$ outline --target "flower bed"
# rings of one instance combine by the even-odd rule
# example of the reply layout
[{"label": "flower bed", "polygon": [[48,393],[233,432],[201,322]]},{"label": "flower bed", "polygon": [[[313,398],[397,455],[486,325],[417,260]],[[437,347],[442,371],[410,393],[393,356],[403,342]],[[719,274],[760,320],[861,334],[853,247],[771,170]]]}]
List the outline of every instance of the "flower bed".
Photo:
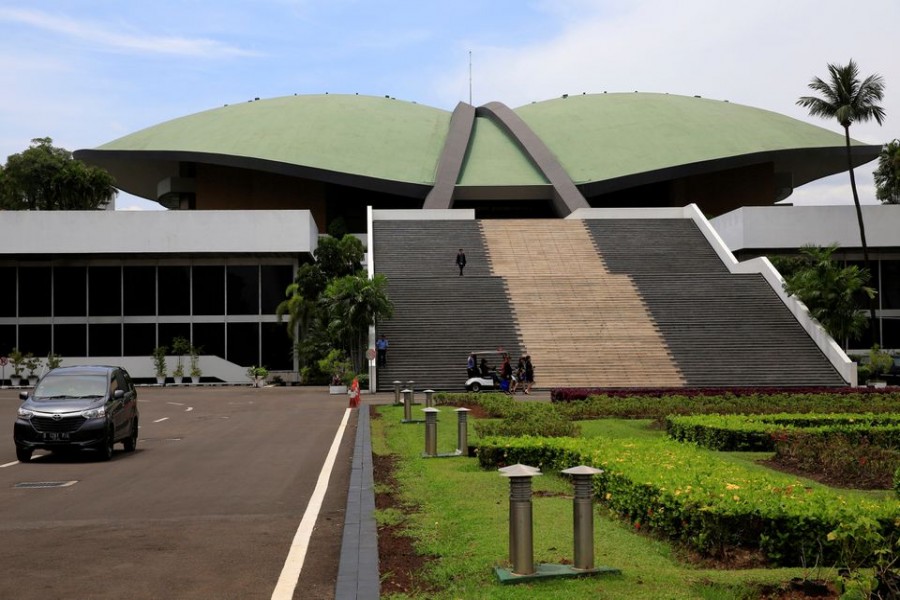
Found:
[{"label": "flower bed", "polygon": [[583,400],[593,396],[658,398],[673,396],[688,398],[710,396],[756,396],[754,397],[785,395],[817,395],[840,396],[844,395],[875,396],[886,395],[900,398],[900,387],[883,388],[847,387],[821,387],[775,388],[754,387],[742,388],[597,388],[551,388],[551,402],[567,402],[575,400]]}]

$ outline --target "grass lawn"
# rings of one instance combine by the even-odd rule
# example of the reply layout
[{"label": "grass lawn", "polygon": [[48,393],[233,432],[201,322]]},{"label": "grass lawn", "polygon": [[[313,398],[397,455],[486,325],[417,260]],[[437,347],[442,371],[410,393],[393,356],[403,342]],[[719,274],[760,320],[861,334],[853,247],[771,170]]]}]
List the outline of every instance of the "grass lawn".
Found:
[{"label": "grass lawn", "polygon": [[[433,557],[419,575],[421,590],[405,595],[384,596],[394,598],[477,599],[572,599],[593,598],[616,599],[702,599],[760,598],[759,585],[778,586],[794,577],[833,578],[833,571],[821,569],[758,569],[736,570],[704,568],[679,559],[679,552],[670,544],[639,533],[599,508],[595,513],[595,565],[620,568],[622,576],[542,581],[528,584],[500,585],[493,571],[494,566],[508,567],[508,480],[494,471],[482,471],[474,458],[424,459],[424,424],[402,424],[403,407],[383,406],[377,408],[381,418],[372,419],[373,452],[377,455],[392,454],[398,458],[396,474],[399,499],[414,509],[379,511],[377,518],[384,522],[401,522],[419,554]],[[567,480],[551,473],[533,479],[534,563],[572,563],[573,528],[571,486]],[[602,435],[612,437],[664,436],[664,432],[648,428],[649,421],[608,420],[581,422],[583,436]],[[456,415],[449,407],[440,407],[438,434],[438,453],[450,453],[456,448]],[[732,452],[729,459],[752,463],[752,457]],[[469,431],[470,441],[474,434],[471,421]]]}]

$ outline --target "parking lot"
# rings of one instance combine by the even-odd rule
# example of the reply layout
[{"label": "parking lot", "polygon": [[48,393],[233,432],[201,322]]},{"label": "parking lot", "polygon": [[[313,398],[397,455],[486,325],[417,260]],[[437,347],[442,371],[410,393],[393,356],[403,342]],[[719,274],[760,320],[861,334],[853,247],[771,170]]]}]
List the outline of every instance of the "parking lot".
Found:
[{"label": "parking lot", "polygon": [[[325,461],[346,412],[347,396],[330,396],[322,388],[178,387],[139,387],[140,430],[136,452],[126,453],[119,444],[111,462],[98,461],[90,452],[60,456],[38,450],[29,464],[16,462],[12,433],[19,391],[0,389],[0,558],[5,570],[0,582],[0,598],[271,598]],[[356,419],[351,413],[301,570],[295,598],[332,598],[337,571]]]}]

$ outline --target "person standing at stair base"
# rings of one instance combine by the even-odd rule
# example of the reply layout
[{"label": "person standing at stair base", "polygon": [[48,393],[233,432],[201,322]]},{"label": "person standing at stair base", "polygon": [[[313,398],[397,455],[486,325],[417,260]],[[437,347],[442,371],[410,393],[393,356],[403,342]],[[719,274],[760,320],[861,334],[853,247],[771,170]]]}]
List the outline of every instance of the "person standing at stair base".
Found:
[{"label": "person standing at stair base", "polygon": [[523,378],[524,388],[524,394],[530,394],[531,388],[534,382],[534,367],[532,363],[530,355],[526,355],[525,357],[524,374]]},{"label": "person standing at stair base", "polygon": [[376,340],[377,360],[377,366],[382,367],[386,367],[386,356],[389,344],[387,339],[384,334],[381,334],[379,338]]},{"label": "person standing at stair base", "polygon": [[456,264],[459,268],[459,276],[463,276],[463,270],[467,263],[466,256],[462,248],[460,248],[456,257]]}]

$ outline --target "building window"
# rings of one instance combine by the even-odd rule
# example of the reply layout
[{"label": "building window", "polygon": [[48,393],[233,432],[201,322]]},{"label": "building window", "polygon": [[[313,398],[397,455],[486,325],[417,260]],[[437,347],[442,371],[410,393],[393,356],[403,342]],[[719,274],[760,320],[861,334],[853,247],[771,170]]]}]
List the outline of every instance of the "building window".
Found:
[{"label": "building window", "polygon": [[157,345],[156,340],[156,328],[155,324],[136,324],[126,323],[124,326],[124,349],[123,356],[149,356]]},{"label": "building window", "polygon": [[186,316],[190,314],[190,266],[160,266],[158,270],[158,315],[173,315]]},{"label": "building window", "polygon": [[19,316],[26,317],[51,317],[51,267],[19,267]]},{"label": "building window", "polygon": [[279,370],[293,370],[292,347],[292,341],[288,335],[285,323],[274,323],[268,322],[261,324],[262,346],[262,358],[261,363],[270,369]]},{"label": "building window", "polygon": [[259,315],[259,266],[228,266],[227,271],[227,311],[229,315]]},{"label": "building window", "polygon": [[890,319],[882,319],[883,335],[883,347],[890,349],[900,349],[900,319],[896,318]]},{"label": "building window", "polygon": [[19,350],[24,353],[31,353],[35,356],[40,357],[45,356],[51,352],[51,327],[48,323],[47,325],[19,325]]},{"label": "building window", "polygon": [[160,323],[158,327],[158,345],[168,347],[170,353],[171,353],[173,341],[175,337],[181,337],[190,341],[190,323],[185,322],[183,323]]},{"label": "building window", "polygon": [[200,353],[206,355],[215,355],[221,357],[225,356],[225,323],[195,323],[193,326],[193,346],[200,348]]},{"label": "building window", "polygon": [[120,324],[89,324],[89,356],[122,356],[122,349],[121,336],[122,332]]},{"label": "building window", "polygon": [[87,283],[85,267],[54,267],[53,272],[53,297],[54,301],[53,312],[54,316],[87,316]]},{"label": "building window", "polygon": [[281,301],[285,299],[285,290],[293,281],[293,267],[289,265],[263,265],[261,268],[261,289],[262,301],[261,314],[275,314],[278,306]]},{"label": "building window", "polygon": [[156,267],[124,267],[123,274],[124,315],[129,316],[156,316]]},{"label": "building window", "polygon": [[84,324],[58,324],[53,327],[54,336],[53,341],[54,352],[64,357],[81,356],[87,356],[87,326]]},{"label": "building window", "polygon": [[221,266],[195,266],[192,273],[193,287],[193,315],[225,315],[225,269]]},{"label": "building window", "polygon": [[0,294],[0,317],[6,317],[11,318],[16,316],[16,267],[0,267],[0,282],[2,282],[4,292]]},{"label": "building window", "polygon": [[227,360],[242,366],[260,365],[259,354],[259,323],[227,323]]},{"label": "building window", "polygon": [[89,283],[89,315],[94,316],[120,316],[122,304],[121,271],[120,267],[89,267],[88,271]]},{"label": "building window", "polygon": [[883,283],[881,297],[881,307],[884,309],[900,309],[900,260],[881,260],[882,278]]},{"label": "building window", "polygon": [[17,346],[16,337],[16,325],[0,325],[0,356],[8,356],[11,350]]}]

